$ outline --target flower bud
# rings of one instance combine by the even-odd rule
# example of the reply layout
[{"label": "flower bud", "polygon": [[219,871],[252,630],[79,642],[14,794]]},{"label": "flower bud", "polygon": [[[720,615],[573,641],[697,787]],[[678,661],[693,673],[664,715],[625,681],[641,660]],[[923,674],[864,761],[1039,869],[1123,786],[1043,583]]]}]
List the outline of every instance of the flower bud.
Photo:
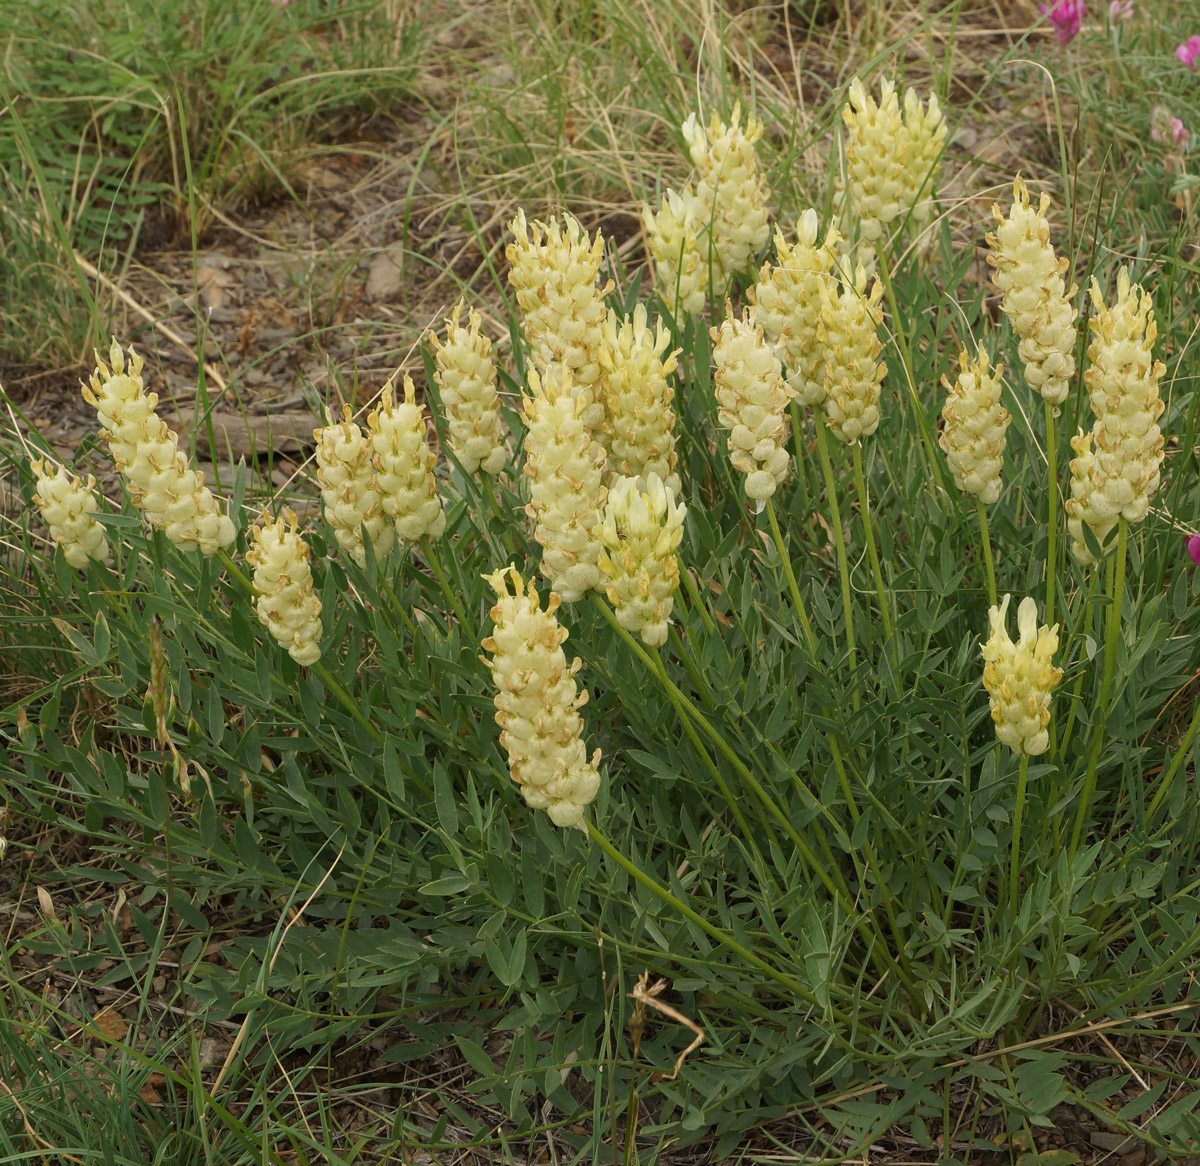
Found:
[{"label": "flower bud", "polygon": [[[544,809],[558,827],[579,826],[584,810],[598,792],[600,751],[596,749],[589,762],[582,738],[582,720],[578,711],[588,700],[587,689],[579,691],[574,678],[582,664],[578,658],[569,664],[561,647],[569,635],[557,622],[558,594],[552,593],[544,611],[532,581],[527,586],[512,565],[485,577],[499,598],[491,613],[495,629],[480,645],[492,656],[480,658],[490,668],[497,693],[494,700],[501,745],[508,755],[511,775],[531,809]],[[514,591],[507,588],[510,575]]]},{"label": "flower bud", "polygon": [[68,472],[60,465],[52,476],[41,459],[30,460],[30,467],[36,479],[33,500],[49,530],[51,538],[61,549],[67,564],[78,569],[85,569],[90,560],[108,562],[111,554],[105,528],[92,516],[102,508],[95,492],[97,479],[89,474],[86,481]]},{"label": "flower bud", "polygon": [[253,587],[256,595],[255,608],[259,618],[276,640],[299,665],[312,665],[320,656],[322,602],[314,592],[310,566],[310,549],[297,532],[297,516],[286,507],[280,518],[271,524],[264,513],[262,523],[251,528],[251,544],[245,559],[253,568]]},{"label": "flower bud", "polygon": [[985,662],[983,681],[990,698],[991,712],[998,739],[1019,754],[1035,756],[1045,752],[1049,744],[1050,703],[1052,690],[1062,677],[1062,669],[1052,665],[1052,657],[1058,646],[1058,627],[1037,626],[1037,608],[1033,598],[1023,598],[1018,609],[1019,639],[1014,644],[1007,631],[1006,616],[1010,595],[1005,595],[1000,605],[989,607],[990,636],[981,651]]},{"label": "flower bud", "polygon": [[396,536],[404,541],[415,542],[426,536],[437,538],[445,529],[445,519],[433,472],[436,457],[429,445],[423,406],[416,404],[413,381],[406,375],[404,379],[404,401],[397,405],[393,400],[393,384],[390,380],[382,391],[379,405],[368,417],[368,436],[373,455],[372,460],[382,513],[393,522]]}]

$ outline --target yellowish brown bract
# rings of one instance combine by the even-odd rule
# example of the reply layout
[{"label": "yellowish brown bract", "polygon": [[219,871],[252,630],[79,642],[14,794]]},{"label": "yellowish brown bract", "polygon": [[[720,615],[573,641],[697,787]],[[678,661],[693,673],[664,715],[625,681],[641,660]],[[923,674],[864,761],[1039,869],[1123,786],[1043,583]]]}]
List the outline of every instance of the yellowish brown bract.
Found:
[{"label": "yellowish brown bract", "polygon": [[321,656],[322,604],[314,592],[310,566],[310,549],[298,533],[296,515],[286,507],[281,516],[272,523],[264,512],[261,524],[251,528],[251,544],[245,559],[253,568],[253,588],[256,596],[255,608],[259,618],[277,641],[297,663],[307,666],[315,663]]},{"label": "yellowish brown bract", "polygon": [[1027,596],[1018,607],[1018,640],[1014,642],[1007,631],[1006,618],[1010,595],[1005,595],[1000,605],[989,607],[990,636],[981,650],[984,660],[984,685],[990,697],[991,711],[998,739],[1016,752],[1035,756],[1045,752],[1049,744],[1050,705],[1052,690],[1062,677],[1062,670],[1051,663],[1058,646],[1058,625],[1038,627],[1036,602]]},{"label": "yellowish brown bract", "polygon": [[404,376],[404,402],[396,403],[393,398],[393,384],[390,380],[383,390],[378,407],[368,417],[368,432],[377,489],[383,514],[392,521],[396,536],[405,542],[415,542],[425,537],[438,538],[445,529],[445,518],[433,471],[436,457],[429,445],[424,409],[416,403],[415,390],[411,377]]},{"label": "yellowish brown bract", "polygon": [[1012,416],[1000,403],[1003,365],[990,370],[988,353],[980,345],[974,362],[965,349],[959,355],[959,373],[953,385],[945,376],[942,382],[949,394],[942,411],[944,427],[938,443],[946,453],[956,485],[962,490],[977,497],[985,504],[995,503],[999,499],[1007,430]]},{"label": "yellowish brown bract", "polygon": [[480,657],[490,669],[497,692],[494,700],[501,745],[508,755],[511,775],[530,808],[546,810],[553,822],[560,827],[580,826],[585,807],[594,799],[600,784],[598,748],[589,760],[582,738],[583,723],[578,710],[588,701],[587,689],[580,691],[574,678],[582,665],[578,657],[569,664],[561,647],[569,635],[556,619],[559,597],[552,592],[544,611],[532,581],[527,585],[512,565],[485,577],[499,597],[490,614],[495,628],[481,645],[492,657]]},{"label": "yellowish brown bract", "polygon": [[237,533],[231,519],[220,510],[200,471],[189,468],[187,455],[178,448],[178,437],[156,413],[157,394],[146,392],[141,375],[142,359],[130,348],[127,368],[124,354],[114,338],[109,354],[109,368],[96,353],[97,367],[81,394],[98,411],[102,435],[127,485],[134,504],[181,550],[197,550],[209,557],[232,543]]},{"label": "yellowish brown bract", "polygon": [[42,459],[32,459],[29,464],[36,479],[33,500],[49,530],[51,538],[61,549],[67,563],[79,570],[85,569],[91,560],[109,562],[111,552],[105,529],[93,516],[101,507],[96,492],[96,478],[90,474],[85,481],[60,466],[51,474]]}]

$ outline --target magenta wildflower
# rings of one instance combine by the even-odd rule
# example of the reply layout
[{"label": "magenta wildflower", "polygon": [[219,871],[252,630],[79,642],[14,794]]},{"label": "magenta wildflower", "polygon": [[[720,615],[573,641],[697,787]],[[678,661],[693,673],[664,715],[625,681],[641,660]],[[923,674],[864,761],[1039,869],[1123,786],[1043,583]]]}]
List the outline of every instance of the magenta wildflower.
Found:
[{"label": "magenta wildflower", "polygon": [[1039,12],[1047,16],[1054,28],[1055,35],[1060,44],[1066,45],[1079,33],[1082,19],[1086,12],[1085,0],[1056,0],[1056,2],[1040,4]]},{"label": "magenta wildflower", "polygon": [[1151,111],[1150,120],[1150,135],[1152,140],[1185,149],[1190,136],[1189,131],[1179,117],[1174,116],[1168,108],[1162,105],[1155,105]]},{"label": "magenta wildflower", "polygon": [[1133,17],[1134,0],[1111,0],[1108,11],[1111,22],[1120,19],[1129,19]]},{"label": "magenta wildflower", "polygon": [[1187,41],[1176,48],[1175,54],[1178,59],[1189,68],[1195,71],[1200,63],[1200,35],[1192,35]]},{"label": "magenta wildflower", "polygon": [[1188,541],[1187,548],[1191,558],[1196,564],[1200,565],[1200,534],[1192,536]]}]

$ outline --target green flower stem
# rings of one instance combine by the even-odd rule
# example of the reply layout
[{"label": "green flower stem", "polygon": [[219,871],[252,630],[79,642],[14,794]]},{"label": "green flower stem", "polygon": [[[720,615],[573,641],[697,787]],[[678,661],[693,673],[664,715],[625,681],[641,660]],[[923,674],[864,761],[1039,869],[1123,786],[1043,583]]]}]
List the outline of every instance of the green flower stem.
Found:
[{"label": "green flower stem", "polygon": [[1019,881],[1020,835],[1026,792],[1029,762],[1029,754],[1021,752],[1017,794],[1014,812],[1009,891],[1009,905],[1011,914],[1015,920],[1019,910],[1018,885]]},{"label": "green flower stem", "polygon": [[[893,626],[890,607],[877,551],[870,513],[869,500],[862,467],[861,446],[859,442],[852,444],[853,470],[869,557],[879,599],[880,611],[886,638],[891,639],[893,635]],[[894,643],[894,648],[898,655],[898,647]]]},{"label": "green flower stem", "polygon": [[788,550],[782,536],[772,498],[767,498],[765,507],[777,551],[781,560],[791,595],[793,604],[802,625],[811,656],[816,657],[816,641],[798,587]]},{"label": "green flower stem", "polygon": [[[851,671],[856,667],[856,652],[849,569],[844,532],[840,515],[837,486],[828,449],[827,426],[823,408],[817,407],[814,411],[819,456],[822,467],[834,536],[841,590],[847,649]],[[854,696],[857,703],[857,688]]]},{"label": "green flower stem", "polygon": [[1046,624],[1053,627],[1056,602],[1056,584],[1058,517],[1057,447],[1054,407],[1049,401],[1045,401],[1046,443],[1049,483],[1048,548],[1046,571],[1047,588],[1046,595]]},{"label": "green flower stem", "polygon": [[798,402],[794,399],[789,402],[789,409],[794,449],[794,458],[796,465],[796,478],[801,494],[802,511],[807,515],[810,505],[810,495],[814,492],[810,481],[811,467],[801,456],[803,448],[803,435]]},{"label": "green flower stem", "polygon": [[1163,800],[1169,791],[1175,777],[1190,749],[1200,721],[1200,702],[1198,702],[1190,724],[1168,770],[1159,785],[1151,801],[1147,811],[1147,820],[1151,822]]},{"label": "green flower stem", "polygon": [[450,585],[433,541],[428,535],[419,540],[423,553],[438,581],[444,596],[454,612],[465,635],[474,643],[478,643],[479,637],[472,623],[468,619]]},{"label": "green flower stem", "polygon": [[415,639],[417,635],[417,630],[415,624],[407,611],[399,601],[391,582],[386,576],[380,573],[378,577],[378,581],[384,592],[394,612],[400,619],[411,636]]},{"label": "green flower stem", "polygon": [[986,571],[989,604],[996,607],[998,603],[994,564],[990,543],[990,537],[986,506],[977,496],[976,506]]},{"label": "green flower stem", "polygon": [[[1085,669],[1080,667],[1077,675],[1059,756],[1065,759],[1080,702]],[[1084,635],[1090,632],[1093,615],[1097,572],[1093,572],[1089,584],[1080,626]]]},{"label": "green flower stem", "polygon": [[511,523],[501,510],[492,485],[491,475],[481,473],[482,490],[487,499],[492,514],[498,521],[505,546],[510,554],[515,556],[519,553],[516,543],[512,534]]},{"label": "green flower stem", "polygon": [[1107,617],[1105,652],[1100,696],[1096,706],[1096,716],[1092,727],[1093,741],[1069,850],[1069,860],[1073,860],[1081,837],[1091,799],[1095,789],[1099,757],[1102,749],[1109,709],[1109,699],[1113,680],[1122,615],[1128,530],[1128,522],[1123,516],[1120,520],[1114,574],[1115,578],[1111,591],[1112,600]]},{"label": "green flower stem", "polygon": [[700,594],[688,568],[685,566],[680,569],[680,575],[688,595],[691,606],[700,616],[706,631],[711,635],[715,630],[715,624]]},{"label": "green flower stem", "polygon": [[939,488],[939,498],[944,500],[949,494],[944,474],[943,460],[938,453],[935,437],[917,392],[911,353],[900,315],[890,272],[890,255],[887,248],[880,246],[878,267],[888,304],[893,334],[900,354],[905,375],[904,382],[909,396],[911,408],[919,423],[924,447],[932,478]]}]

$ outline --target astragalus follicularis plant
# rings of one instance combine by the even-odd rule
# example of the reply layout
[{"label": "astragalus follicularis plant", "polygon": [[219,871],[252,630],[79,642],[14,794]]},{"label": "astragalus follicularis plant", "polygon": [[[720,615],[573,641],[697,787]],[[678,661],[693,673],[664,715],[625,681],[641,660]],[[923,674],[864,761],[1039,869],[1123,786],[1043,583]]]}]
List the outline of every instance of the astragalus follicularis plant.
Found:
[{"label": "astragalus follicularis plant", "polygon": [[59,465],[52,474],[42,459],[32,459],[29,464],[35,478],[33,500],[49,530],[51,538],[62,550],[66,562],[77,569],[85,569],[90,561],[108,562],[112,556],[104,526],[93,517],[101,508],[96,492],[96,478],[90,474],[85,481]]},{"label": "astragalus follicularis plant", "polygon": [[1075,371],[1076,313],[1071,301],[1079,289],[1074,285],[1067,291],[1064,277],[1068,264],[1066,257],[1058,258],[1050,241],[1050,228],[1046,213],[1050,205],[1050,196],[1043,191],[1037,210],[1031,205],[1027,186],[1019,176],[1014,180],[1014,200],[1006,217],[998,205],[992,207],[998,226],[987,238],[990,250],[987,258],[994,270],[993,283],[1003,296],[1002,305],[1020,339],[1019,349],[1027,383],[1055,408],[1065,401]]},{"label": "astragalus follicularis plant", "polygon": [[528,370],[528,391],[523,397],[523,416],[527,430],[524,445],[525,458],[523,472],[529,484],[528,514],[534,521],[534,538],[542,548],[541,569],[563,602],[574,603],[601,583],[597,559],[599,548],[594,533],[607,493],[602,479],[607,453],[585,424],[585,400],[573,393],[572,374],[562,366],[551,364],[541,376],[533,369]]},{"label": "astragalus follicularis plant", "polygon": [[503,469],[506,458],[504,446],[505,431],[496,387],[497,371],[492,355],[491,341],[481,328],[482,318],[474,308],[469,312],[466,327],[460,322],[464,304],[461,299],[445,321],[445,340],[432,336],[435,365],[434,379],[447,417],[450,448],[466,472],[496,475]]},{"label": "astragalus follicularis plant", "polygon": [[246,561],[252,567],[256,614],[275,639],[299,665],[312,665],[321,657],[322,602],[314,592],[310,566],[310,549],[297,530],[297,516],[286,507],[279,518],[271,523],[264,512],[261,524],[251,527],[251,545],[246,554]]},{"label": "astragalus follicularis plant", "polygon": [[178,448],[178,437],[155,412],[158,399],[155,393],[147,393],[141,376],[142,360],[131,348],[127,367],[124,354],[114,338],[109,354],[109,366],[96,354],[97,367],[82,392],[83,398],[97,410],[102,435],[127,486],[134,504],[146,514],[155,529],[163,531],[173,544],[184,550],[197,550],[210,557],[231,544],[237,534],[232,520],[220,510],[200,471],[189,468],[186,454]]},{"label": "astragalus follicularis plant", "polygon": [[824,361],[825,409],[830,430],[842,442],[849,444],[874,433],[879,424],[880,385],[887,366],[880,360],[882,345],[879,329],[882,319],[879,307],[884,290],[877,279],[867,292],[867,273],[860,263],[852,279],[838,284],[821,283],[822,308],[818,336]]},{"label": "astragalus follicularis plant", "polygon": [[768,343],[750,308],[740,318],[733,316],[729,304],[724,322],[709,331],[713,343],[714,385],[720,423],[727,431],[729,457],[734,467],[746,475],[745,490],[760,510],[788,476],[791,458],[785,446],[788,437],[787,406],[797,393],[783,377],[781,363],[774,347]]},{"label": "astragalus follicularis plant", "polygon": [[1037,627],[1037,603],[1030,597],[1023,598],[1018,609],[1018,641],[1012,640],[1005,624],[1010,597],[1006,594],[1000,604],[989,609],[990,636],[981,649],[985,663],[983,680],[990,699],[991,713],[998,739],[1016,753],[1035,756],[1045,752],[1049,744],[1050,703],[1053,688],[1062,678],[1062,669],[1053,665],[1052,658],[1058,647],[1058,625]]},{"label": "astragalus follicularis plant", "polygon": [[582,737],[583,723],[578,710],[588,701],[587,689],[579,690],[574,678],[582,665],[578,657],[569,664],[561,647],[569,635],[554,616],[561,599],[553,592],[543,610],[532,579],[527,586],[513,565],[485,576],[499,600],[491,609],[494,631],[480,644],[492,657],[480,657],[491,671],[496,693],[494,700],[501,744],[508,755],[511,776],[530,808],[545,810],[558,827],[579,826],[585,808],[594,798],[600,786],[600,749],[589,760]]},{"label": "astragalus follicularis plant", "polygon": [[384,388],[377,408],[368,416],[368,438],[372,452],[372,462],[382,513],[392,521],[396,537],[406,542],[416,542],[425,537],[436,538],[444,531],[446,520],[433,473],[436,457],[429,444],[424,407],[417,405],[414,386],[410,377],[404,376],[404,401],[395,402],[391,380]]},{"label": "astragalus follicularis plant", "polygon": [[349,555],[361,569],[366,567],[366,556],[362,533],[365,528],[377,560],[384,558],[394,545],[395,533],[383,509],[381,494],[375,472],[371,440],[353,420],[348,406],[343,406],[343,420],[315,430],[317,473],[325,515],[343,552]]},{"label": "astragalus follicularis plant", "polygon": [[944,426],[939,442],[947,457],[955,483],[961,489],[989,506],[999,500],[1007,432],[1012,416],[1001,404],[1001,388],[1002,364],[991,370],[987,351],[980,344],[975,360],[964,349],[959,355],[959,372],[954,383],[942,377],[948,396],[942,411]]},{"label": "astragalus follicularis plant", "polygon": [[686,507],[676,502],[672,489],[653,472],[645,480],[621,476],[611,488],[597,536],[602,545],[597,564],[607,580],[606,592],[620,626],[638,635],[650,646],[659,646],[667,641],[674,595],[680,580],[677,552],[682,536]]},{"label": "astragalus follicularis plant", "polygon": [[1089,525],[1101,545],[1117,521],[1139,522],[1148,512],[1150,500],[1158,488],[1165,441],[1157,422],[1165,407],[1157,388],[1166,366],[1154,358],[1153,347],[1158,332],[1150,297],[1139,284],[1133,284],[1128,269],[1122,268],[1118,275],[1117,297],[1112,306],[1106,305],[1098,282],[1093,278],[1091,296],[1095,312],[1088,321],[1092,337],[1088,348],[1089,366],[1083,373],[1095,419],[1091,434],[1081,432],[1071,441],[1077,456],[1071,463],[1072,497],[1066,504],[1073,555],[1086,566],[1096,562],[1083,537],[1083,524]]}]

